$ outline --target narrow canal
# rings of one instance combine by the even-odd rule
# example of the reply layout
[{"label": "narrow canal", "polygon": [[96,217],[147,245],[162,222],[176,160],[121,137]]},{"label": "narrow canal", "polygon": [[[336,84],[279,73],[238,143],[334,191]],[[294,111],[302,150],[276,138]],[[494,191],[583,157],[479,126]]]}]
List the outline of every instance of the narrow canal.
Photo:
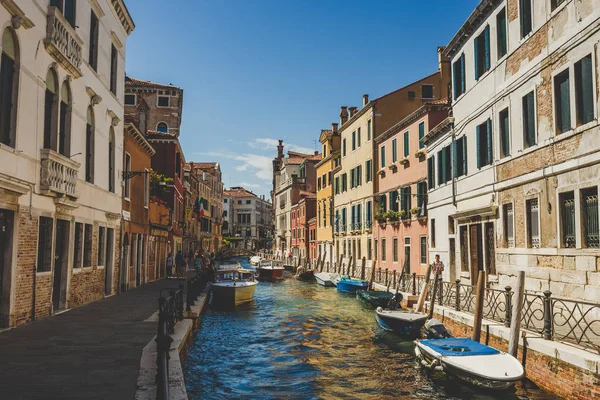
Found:
[{"label": "narrow canal", "polygon": [[[372,311],[351,296],[338,293],[335,288],[325,288],[318,285],[300,282],[292,278],[278,283],[259,283],[253,302],[230,311],[217,310],[209,306],[202,319],[200,328],[188,355],[184,369],[189,399],[455,399],[555,399],[529,382],[518,383],[515,388],[504,392],[492,393],[479,391],[438,374],[429,376],[417,366],[413,353],[413,343],[399,341],[398,337],[379,328]],[[246,260],[240,260],[244,266],[249,267]]]}]

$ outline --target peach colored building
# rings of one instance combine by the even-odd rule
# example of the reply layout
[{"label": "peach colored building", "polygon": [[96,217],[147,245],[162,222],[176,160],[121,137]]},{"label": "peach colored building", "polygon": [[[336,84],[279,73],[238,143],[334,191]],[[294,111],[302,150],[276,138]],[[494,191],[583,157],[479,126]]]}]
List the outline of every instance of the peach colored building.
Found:
[{"label": "peach colored building", "polygon": [[375,139],[379,164],[376,167],[379,192],[374,195],[378,205],[375,220],[374,249],[378,267],[402,272],[404,265],[406,273],[424,274],[428,263],[427,228],[427,165],[426,148],[422,140],[431,130],[448,116],[449,105],[445,99],[427,103],[390,128]]}]

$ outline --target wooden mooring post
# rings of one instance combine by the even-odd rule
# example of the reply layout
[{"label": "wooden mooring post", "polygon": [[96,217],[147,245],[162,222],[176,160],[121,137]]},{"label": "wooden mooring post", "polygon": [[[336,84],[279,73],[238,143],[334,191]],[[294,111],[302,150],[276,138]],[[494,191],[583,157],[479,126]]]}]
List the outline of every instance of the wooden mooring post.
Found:
[{"label": "wooden mooring post", "polygon": [[431,275],[432,268],[432,264],[429,264],[425,275],[425,281],[421,292],[419,295],[419,297],[417,305],[417,310],[418,312],[422,312],[426,298],[429,288],[430,275]]},{"label": "wooden mooring post", "polygon": [[373,284],[373,282],[375,278],[375,268],[377,259],[375,257],[372,261],[371,271],[368,288],[369,291],[372,290]]},{"label": "wooden mooring post", "polygon": [[472,336],[472,340],[479,342],[481,337],[481,333],[483,312],[483,302],[485,294],[485,271],[481,270],[480,269],[478,277],[474,313],[474,322]]},{"label": "wooden mooring post", "polygon": [[365,278],[366,259],[366,257],[363,257],[362,259],[361,266],[361,279],[364,280]]},{"label": "wooden mooring post", "polygon": [[432,298],[431,298],[429,306],[430,306],[429,311],[429,319],[432,319],[433,317],[434,308],[435,304],[435,300],[436,298],[438,285],[436,284],[439,278],[439,275],[440,271],[436,269],[436,272],[434,277],[434,281],[432,293]]},{"label": "wooden mooring post", "polygon": [[525,275],[525,271],[519,271],[517,277],[517,285],[514,293],[515,295],[514,301],[512,301],[512,308],[510,328],[509,338],[508,353],[515,357],[517,357],[520,332],[521,312],[524,294]]},{"label": "wooden mooring post", "polygon": [[335,271],[337,274],[341,274],[341,267],[343,258],[343,254],[340,254],[338,263],[337,264],[335,267]]}]

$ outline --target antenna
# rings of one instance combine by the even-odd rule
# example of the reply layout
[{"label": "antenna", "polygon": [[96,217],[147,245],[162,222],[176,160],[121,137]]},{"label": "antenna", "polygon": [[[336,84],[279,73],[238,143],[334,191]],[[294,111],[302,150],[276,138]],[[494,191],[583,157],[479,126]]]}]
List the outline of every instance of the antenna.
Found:
[{"label": "antenna", "polygon": [[317,139],[313,140],[314,144],[314,150],[317,151],[317,140],[315,140]]}]

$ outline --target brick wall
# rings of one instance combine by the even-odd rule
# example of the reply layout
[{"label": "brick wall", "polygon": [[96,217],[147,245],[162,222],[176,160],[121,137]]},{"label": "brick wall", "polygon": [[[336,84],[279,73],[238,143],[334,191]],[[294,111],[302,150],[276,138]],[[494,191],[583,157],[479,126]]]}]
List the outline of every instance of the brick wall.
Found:
[{"label": "brick wall", "polygon": [[[591,399],[600,397],[600,376],[584,370],[553,357],[528,349],[526,355],[526,376],[538,386],[567,399]],[[472,327],[434,313],[436,319],[442,321],[452,334],[457,337],[471,337]],[[508,351],[508,341],[490,334],[489,345],[502,351]],[[521,339],[517,359],[522,362],[522,341]],[[486,331],[482,329],[481,344],[486,342]],[[527,340],[544,340],[540,338],[530,338]]]},{"label": "brick wall", "polygon": [[95,221],[93,225],[92,244],[92,256],[91,260],[92,264],[90,268],[84,268],[76,272],[72,270],[72,274],[69,289],[70,293],[69,298],[69,307],[72,308],[100,299],[104,297],[104,279],[105,269],[98,269],[98,230],[99,224]]},{"label": "brick wall", "polygon": [[[507,78],[519,72],[522,63],[530,61],[541,54],[542,50],[548,45],[548,26],[545,25],[536,32],[522,45],[511,54],[509,56],[506,62],[506,74]],[[509,17],[509,22],[511,19],[511,9],[512,5],[510,2],[508,11]],[[515,0],[511,3],[517,3],[517,9],[518,7],[518,0]]]},{"label": "brick wall", "polygon": [[518,18],[519,8],[519,0],[507,0],[507,17],[509,22],[511,22],[517,19]]}]

